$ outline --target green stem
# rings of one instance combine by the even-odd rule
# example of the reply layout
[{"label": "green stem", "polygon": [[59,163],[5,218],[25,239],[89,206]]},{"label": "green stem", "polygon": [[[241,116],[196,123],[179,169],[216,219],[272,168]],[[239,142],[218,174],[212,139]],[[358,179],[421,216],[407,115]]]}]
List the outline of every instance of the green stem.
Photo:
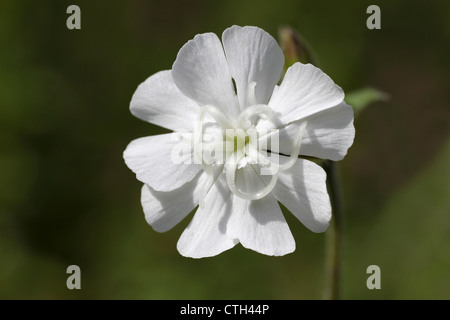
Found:
[{"label": "green stem", "polygon": [[341,276],[341,253],[342,219],[342,206],[341,189],[339,181],[339,177],[336,163],[328,160],[324,167],[327,172],[328,180],[328,185],[331,203],[333,210],[333,214],[327,234],[325,270],[326,274],[326,283],[324,295],[324,298],[328,300],[340,300]]},{"label": "green stem", "polygon": [[[326,286],[324,294],[324,299],[338,300],[340,297],[341,273],[341,246],[342,224],[342,207],[340,186],[336,163],[332,161],[326,161],[323,166],[327,173],[328,179],[328,185],[330,198],[333,211],[333,216],[327,234],[325,266],[326,272]],[[288,26],[284,26],[279,29],[280,44],[286,59],[286,68],[298,61],[305,63],[310,63],[318,67],[318,64],[311,49],[295,30]]]}]

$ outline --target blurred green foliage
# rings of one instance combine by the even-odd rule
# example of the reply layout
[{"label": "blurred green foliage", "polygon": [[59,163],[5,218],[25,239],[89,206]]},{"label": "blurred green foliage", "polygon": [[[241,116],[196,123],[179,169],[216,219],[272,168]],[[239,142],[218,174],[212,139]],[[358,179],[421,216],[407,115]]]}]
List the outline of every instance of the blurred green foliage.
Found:
[{"label": "blurred green foliage", "polygon": [[[323,285],[324,235],[311,233],[290,215],[286,216],[298,245],[293,254],[280,258],[262,256],[239,246],[212,259],[193,260],[181,257],[176,250],[176,242],[191,216],[166,234],[156,233],[146,224],[139,201],[141,185],[124,164],[121,153],[132,139],[166,131],[131,117],[128,109],[129,101],[138,84],[157,71],[170,68],[180,47],[197,33],[212,32],[219,34],[233,24],[259,26],[276,37],[279,26],[290,25],[301,33],[314,50],[324,71],[347,92],[371,85],[390,95],[390,101],[373,103],[356,121],[357,138],[346,159],[340,163],[345,199],[345,223],[343,285],[343,299],[450,299],[450,240],[449,165],[450,1],[376,1],[381,8],[382,30],[368,30],[366,9],[373,1],[302,1],[298,0],[258,1],[235,0],[225,1],[102,1],[20,0],[1,2],[0,10],[0,299],[315,299],[321,297]],[[82,273],[82,290],[72,292],[66,288],[66,267],[72,264],[80,265]],[[81,7],[82,30],[68,30],[66,9],[72,3]],[[368,290],[366,269],[371,263],[381,266],[381,290]]]},{"label": "blurred green foliage", "polygon": [[346,103],[350,105],[354,108],[354,112],[355,118],[358,117],[361,112],[371,104],[378,101],[386,101],[390,98],[388,95],[375,88],[367,87],[366,88],[358,89],[347,94],[345,99]]}]

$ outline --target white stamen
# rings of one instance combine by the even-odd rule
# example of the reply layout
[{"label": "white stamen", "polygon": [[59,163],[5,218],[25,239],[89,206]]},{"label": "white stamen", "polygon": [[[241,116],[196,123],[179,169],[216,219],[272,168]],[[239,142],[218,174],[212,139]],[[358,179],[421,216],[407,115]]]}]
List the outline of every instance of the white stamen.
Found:
[{"label": "white stamen", "polygon": [[227,183],[231,191],[236,195],[246,200],[256,200],[260,199],[264,197],[272,191],[275,186],[278,179],[278,173],[274,174],[271,178],[270,182],[263,189],[253,193],[244,192],[238,189],[236,185],[236,172],[238,168],[238,163],[240,159],[238,159],[237,162],[232,161],[232,162],[226,164],[225,169],[225,174]]},{"label": "white stamen", "polygon": [[255,104],[257,104],[255,93],[256,82],[251,82],[248,87],[247,94],[247,106],[257,105]]},{"label": "white stamen", "polygon": [[[207,105],[201,108],[194,129],[194,154],[208,176],[208,180],[199,199],[199,206],[204,208],[205,202],[205,198],[215,181],[215,176],[212,164],[206,163],[203,154],[203,123],[207,114],[211,116],[222,129],[225,136],[225,144],[231,148],[231,154],[227,153],[227,158],[225,164],[220,171],[224,171],[228,186],[234,194],[246,200],[255,200],[263,198],[272,191],[277,182],[279,173],[292,167],[298,158],[302,141],[305,131],[307,123],[303,122],[298,128],[298,132],[293,141],[291,153],[287,162],[281,166],[260,153],[257,146],[252,145],[257,138],[250,136],[251,129],[254,125],[251,117],[256,116],[260,119],[266,119],[273,123],[272,119],[273,111],[268,105],[256,104],[256,100],[254,94],[256,83],[252,82],[249,86],[247,102],[252,103],[252,105],[244,110],[235,121],[231,122],[227,116],[217,108],[211,105]],[[264,167],[268,166],[275,169],[270,171],[271,179],[268,184],[260,190],[253,192],[245,192],[239,189],[236,185],[236,173],[238,169],[241,169],[254,163]],[[244,143],[248,134],[248,143]],[[237,137],[237,147],[234,142]],[[251,148],[253,152],[249,152]]]},{"label": "white stamen", "polygon": [[[297,135],[296,135],[292,145],[292,149],[288,161],[281,165],[272,161],[266,156],[260,152],[258,153],[259,159],[261,164],[269,168],[264,168],[266,173],[264,174],[267,175],[267,173],[274,174],[290,169],[295,163],[298,159],[300,151],[301,144],[306,128],[307,123],[305,120],[299,127]],[[278,155],[276,155],[276,159],[279,159]]]},{"label": "white stamen", "polygon": [[225,129],[228,128],[233,128],[233,124],[229,121],[228,117],[217,108],[213,106],[209,105],[206,105],[201,108],[201,112],[200,115],[202,120],[203,120],[206,113],[210,114],[213,118],[221,127]]},{"label": "white stamen", "polygon": [[291,155],[290,156],[288,161],[282,165],[281,165],[279,170],[284,171],[291,168],[295,163],[299,156],[300,149],[302,140],[304,135],[307,123],[305,120],[299,127],[299,129],[297,134],[292,145]]},{"label": "white stamen", "polygon": [[232,127],[231,123],[225,115],[219,110],[213,106],[207,105],[202,107],[197,120],[194,131],[194,155],[195,159],[201,163],[203,169],[208,176],[208,182],[205,186],[203,193],[199,200],[199,206],[203,208],[205,204],[205,200],[206,195],[212,186],[214,182],[214,172],[212,166],[205,163],[203,155],[203,122],[206,114],[210,114],[216,122],[224,128],[228,127]]},{"label": "white stamen", "polygon": [[259,118],[270,120],[270,119],[272,115],[272,109],[266,105],[254,105],[252,106],[247,108],[243,111],[241,113],[238,118],[236,123],[238,128],[243,128],[248,129],[251,125],[251,121],[250,121],[252,116],[257,115],[259,116]]}]

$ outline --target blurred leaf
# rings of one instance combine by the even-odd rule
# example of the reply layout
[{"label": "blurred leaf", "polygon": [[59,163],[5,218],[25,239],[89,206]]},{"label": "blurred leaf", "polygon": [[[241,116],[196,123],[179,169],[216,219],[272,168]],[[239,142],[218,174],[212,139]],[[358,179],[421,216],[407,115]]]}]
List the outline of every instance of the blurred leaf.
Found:
[{"label": "blurred leaf", "polygon": [[352,106],[355,112],[355,117],[359,114],[369,105],[374,102],[381,101],[386,101],[389,99],[389,95],[377,89],[370,87],[360,89],[352,92],[346,95],[346,100],[345,98],[346,103]]}]

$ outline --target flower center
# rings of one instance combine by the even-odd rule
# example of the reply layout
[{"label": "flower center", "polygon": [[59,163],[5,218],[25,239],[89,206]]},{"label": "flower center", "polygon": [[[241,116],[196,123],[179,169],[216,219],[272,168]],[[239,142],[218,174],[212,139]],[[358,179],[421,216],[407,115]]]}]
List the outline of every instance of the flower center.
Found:
[{"label": "flower center", "polygon": [[[249,87],[249,93],[247,101],[254,104],[243,110],[237,119],[230,119],[216,107],[209,105],[203,106],[200,111],[194,129],[194,156],[202,165],[204,170],[209,176],[209,182],[205,187],[204,195],[200,200],[200,205],[203,205],[204,197],[211,187],[215,180],[214,167],[219,166],[223,168],[228,186],[235,195],[247,200],[254,200],[261,199],[272,191],[276,184],[279,172],[289,169],[298,158],[301,142],[307,122],[300,124],[298,133],[293,142],[291,155],[285,163],[281,165],[269,157],[267,151],[274,154],[274,151],[264,150],[258,143],[258,133],[256,126],[261,119],[269,120],[274,125],[272,110],[268,105],[256,104],[254,93],[255,83],[251,83]],[[261,179],[265,186],[261,189],[254,192],[242,191],[236,184],[236,172],[248,165],[258,165],[261,169],[259,175],[272,175],[268,183]]]},{"label": "flower center", "polygon": [[241,129],[227,129],[225,135],[225,146],[226,144],[225,150],[232,154],[245,152],[245,148],[248,144],[250,141],[250,137],[249,133]]}]

